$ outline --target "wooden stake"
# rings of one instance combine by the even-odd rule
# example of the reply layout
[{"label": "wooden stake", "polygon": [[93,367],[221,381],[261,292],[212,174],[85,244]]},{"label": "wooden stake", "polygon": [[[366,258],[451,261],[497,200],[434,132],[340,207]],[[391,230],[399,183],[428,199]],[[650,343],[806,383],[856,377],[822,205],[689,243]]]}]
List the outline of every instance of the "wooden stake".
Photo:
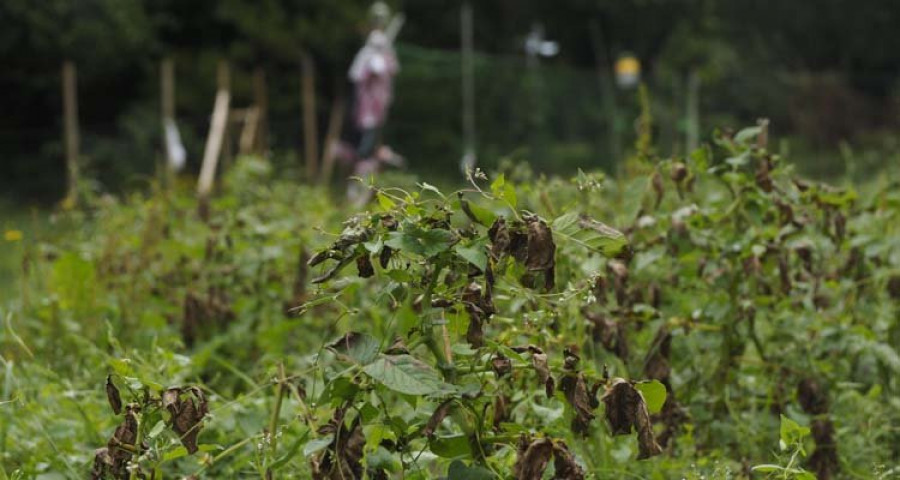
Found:
[{"label": "wooden stake", "polygon": [[333,172],[336,152],[333,150],[339,140],[341,127],[343,123],[345,107],[343,93],[338,93],[333,102],[329,119],[328,129],[326,134],[324,151],[322,162],[322,175],[321,179],[323,184],[329,185]]},{"label": "wooden stake", "polygon": [[245,155],[252,153],[255,145],[258,145],[258,137],[261,133],[263,122],[260,116],[260,109],[256,106],[251,106],[245,110],[243,117],[243,125],[239,143],[239,150],[240,154]]},{"label": "wooden stake", "polygon": [[302,82],[302,98],[303,114],[304,136],[304,153],[306,164],[306,170],[307,178],[310,182],[314,182],[317,174],[318,149],[317,140],[318,135],[316,117],[315,95],[314,64],[311,56],[308,52],[304,52],[301,56]]},{"label": "wooden stake", "polygon": [[168,57],[162,60],[160,70],[161,100],[161,114],[163,121],[170,119],[174,120],[175,114],[175,95],[174,72],[174,63],[172,59]]},{"label": "wooden stake", "polygon": [[691,70],[688,76],[686,102],[687,100],[686,111],[687,122],[686,141],[686,154],[689,154],[698,148],[699,144],[700,130],[699,121],[699,102],[700,78],[696,70]]},{"label": "wooden stake", "polygon": [[160,170],[164,184],[164,188],[168,188],[174,175],[172,169],[173,161],[171,153],[168,145],[166,127],[167,123],[174,122],[175,113],[174,68],[174,63],[171,58],[166,57],[162,60],[160,66],[160,85],[161,107],[161,121],[163,149],[165,158],[165,164]]},{"label": "wooden stake", "polygon": [[77,89],[77,74],[76,67],[73,62],[68,60],[63,63],[62,70],[62,81],[64,116],[64,138],[68,183],[68,189],[67,196],[65,201],[67,205],[73,206],[77,204],[78,196],[79,170],[78,162],[80,146],[78,116]]},{"label": "wooden stake", "polygon": [[611,78],[612,64],[603,41],[603,36],[599,23],[596,19],[592,19],[589,24],[597,71],[603,104],[603,109],[607,118],[607,133],[610,150],[611,163],[619,165],[622,149],[617,127],[619,120],[616,98],[616,92]]},{"label": "wooden stake", "polygon": [[474,168],[476,139],[475,120],[475,100],[474,81],[473,14],[470,2],[466,2],[462,4],[461,15],[461,38],[462,52],[461,59],[462,81],[462,106],[463,112],[462,119],[464,154],[464,162],[473,164],[463,166],[467,168]]},{"label": "wooden stake", "polygon": [[255,68],[253,78],[253,91],[256,115],[253,120],[258,124],[254,126],[255,134],[255,143],[253,147],[258,153],[264,154],[268,149],[268,97],[265,70],[259,66]]},{"label": "wooden stake", "polygon": [[207,139],[200,176],[198,182],[197,191],[201,204],[201,216],[203,216],[214,181],[217,165],[222,147],[228,116],[230,100],[230,80],[227,62],[221,61],[218,68],[218,90],[216,96],[210,129]]}]

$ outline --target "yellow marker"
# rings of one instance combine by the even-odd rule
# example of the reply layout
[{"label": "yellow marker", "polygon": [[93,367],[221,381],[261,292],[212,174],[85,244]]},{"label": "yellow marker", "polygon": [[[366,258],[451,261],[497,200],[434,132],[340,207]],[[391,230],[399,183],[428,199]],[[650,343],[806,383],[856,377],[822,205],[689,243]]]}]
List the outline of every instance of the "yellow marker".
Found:
[{"label": "yellow marker", "polygon": [[618,87],[627,88],[637,85],[640,79],[641,68],[640,61],[635,57],[631,55],[622,55],[616,62],[614,66]]},{"label": "yellow marker", "polygon": [[8,242],[22,241],[23,236],[22,231],[18,230],[6,230],[4,234],[4,239]]}]

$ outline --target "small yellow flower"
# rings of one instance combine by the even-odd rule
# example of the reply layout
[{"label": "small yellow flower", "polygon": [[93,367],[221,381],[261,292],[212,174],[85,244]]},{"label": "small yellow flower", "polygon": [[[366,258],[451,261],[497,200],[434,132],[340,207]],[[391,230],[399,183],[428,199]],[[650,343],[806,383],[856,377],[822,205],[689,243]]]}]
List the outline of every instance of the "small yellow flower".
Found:
[{"label": "small yellow flower", "polygon": [[8,242],[12,242],[21,241],[23,237],[22,231],[18,230],[6,230],[4,234],[4,239]]}]

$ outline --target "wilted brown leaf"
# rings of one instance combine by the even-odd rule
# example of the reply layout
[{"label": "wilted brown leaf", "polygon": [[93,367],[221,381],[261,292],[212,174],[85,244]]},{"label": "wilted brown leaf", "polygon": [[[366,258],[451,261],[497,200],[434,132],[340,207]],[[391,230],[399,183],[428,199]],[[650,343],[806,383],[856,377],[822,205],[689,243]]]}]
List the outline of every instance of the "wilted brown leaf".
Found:
[{"label": "wilted brown leaf", "polygon": [[814,415],[825,414],[828,410],[828,398],[824,388],[820,385],[818,381],[812,378],[806,378],[799,383],[797,389],[798,400],[806,413]]},{"label": "wilted brown leaf", "polygon": [[565,443],[558,439],[553,445],[554,467],[555,471],[554,480],[584,480],[585,474],[581,467],[577,462]]},{"label": "wilted brown leaf", "polygon": [[574,433],[584,435],[588,434],[588,428],[590,423],[595,417],[592,410],[591,401],[583,374],[579,373],[565,373],[559,382],[559,388],[565,395],[567,400],[575,412],[571,427]]},{"label": "wilted brown leaf", "polygon": [[510,398],[502,394],[496,394],[493,404],[493,427],[495,431],[499,431],[502,423],[507,421],[509,413],[508,408]]},{"label": "wilted brown leaf", "polygon": [[356,256],[356,261],[358,273],[358,276],[362,278],[368,278],[374,275],[374,268],[371,262],[370,256],[366,253]]},{"label": "wilted brown leaf", "polygon": [[203,391],[196,387],[170,388],[163,393],[163,405],[170,414],[171,428],[178,436],[190,455],[198,451],[197,438],[202,427],[202,420],[208,411],[208,405]]},{"label": "wilted brown leaf", "polygon": [[106,392],[108,401],[113,411],[117,415],[121,414],[122,409],[122,402],[118,388],[114,384],[111,379],[111,375],[108,374],[106,384]]},{"label": "wilted brown leaf", "polygon": [[527,439],[524,436],[519,442],[517,459],[513,467],[513,471],[514,477],[518,480],[541,480],[545,470],[553,453],[553,444],[551,440],[546,438],[537,439],[529,444]]},{"label": "wilted brown leaf", "polygon": [[338,427],[331,434],[337,434],[320,460],[315,458],[311,460],[313,468],[313,479],[318,480],[354,480],[363,478],[363,467],[361,463],[365,441],[359,418],[354,421],[351,428],[347,429],[343,424],[343,417],[344,409],[338,408],[332,421],[339,423],[331,425]]},{"label": "wilted brown leaf", "polygon": [[426,437],[432,437],[437,429],[449,413],[453,406],[454,399],[449,399],[440,404],[429,419],[423,432]]},{"label": "wilted brown leaf", "polygon": [[510,373],[512,369],[512,363],[510,359],[499,353],[497,353],[491,360],[491,367],[495,374],[500,378]]},{"label": "wilted brown leaf", "polygon": [[655,440],[649,413],[645,402],[639,391],[629,382],[620,378],[611,379],[611,383],[602,399],[606,406],[606,418],[614,435],[628,435],[633,429],[637,432],[639,447],[639,454],[638,459],[643,459],[660,454],[662,450]]},{"label": "wilted brown leaf", "polygon": [[834,434],[834,427],[832,422],[828,419],[821,418],[813,421],[811,426],[812,436],[815,442],[816,446],[814,451],[808,460],[810,469],[814,472],[819,480],[829,480],[835,477],[840,470],[840,466]]},{"label": "wilted brown leaf", "polygon": [[527,250],[525,264],[528,271],[533,272],[543,272],[544,278],[544,288],[548,290],[553,288],[555,284],[555,258],[556,246],[553,240],[552,233],[550,229],[544,221],[535,216],[530,217],[526,217],[526,221],[528,229],[527,244]]},{"label": "wilted brown leaf", "polygon": [[545,387],[545,392],[548,398],[552,397],[555,390],[555,383],[549,368],[547,355],[535,347],[535,349],[532,353],[532,363],[540,381]]},{"label": "wilted brown leaf", "polygon": [[659,208],[660,205],[664,197],[665,191],[662,175],[658,171],[654,171],[651,179],[652,187],[655,193],[656,197],[654,208]]}]

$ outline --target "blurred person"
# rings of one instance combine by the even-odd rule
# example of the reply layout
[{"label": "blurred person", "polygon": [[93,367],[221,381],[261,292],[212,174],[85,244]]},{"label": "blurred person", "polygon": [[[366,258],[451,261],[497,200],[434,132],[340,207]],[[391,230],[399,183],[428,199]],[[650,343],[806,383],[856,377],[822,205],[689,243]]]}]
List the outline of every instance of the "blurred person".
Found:
[{"label": "blurred person", "polygon": [[364,45],[359,51],[354,59],[349,71],[349,78],[354,85],[355,99],[353,115],[354,126],[359,131],[358,156],[365,159],[372,154],[378,140],[378,136],[386,120],[393,94],[393,78],[399,70],[399,65],[393,45],[395,30],[387,29],[393,23],[389,7],[382,2],[376,2],[371,8],[372,29]]}]

